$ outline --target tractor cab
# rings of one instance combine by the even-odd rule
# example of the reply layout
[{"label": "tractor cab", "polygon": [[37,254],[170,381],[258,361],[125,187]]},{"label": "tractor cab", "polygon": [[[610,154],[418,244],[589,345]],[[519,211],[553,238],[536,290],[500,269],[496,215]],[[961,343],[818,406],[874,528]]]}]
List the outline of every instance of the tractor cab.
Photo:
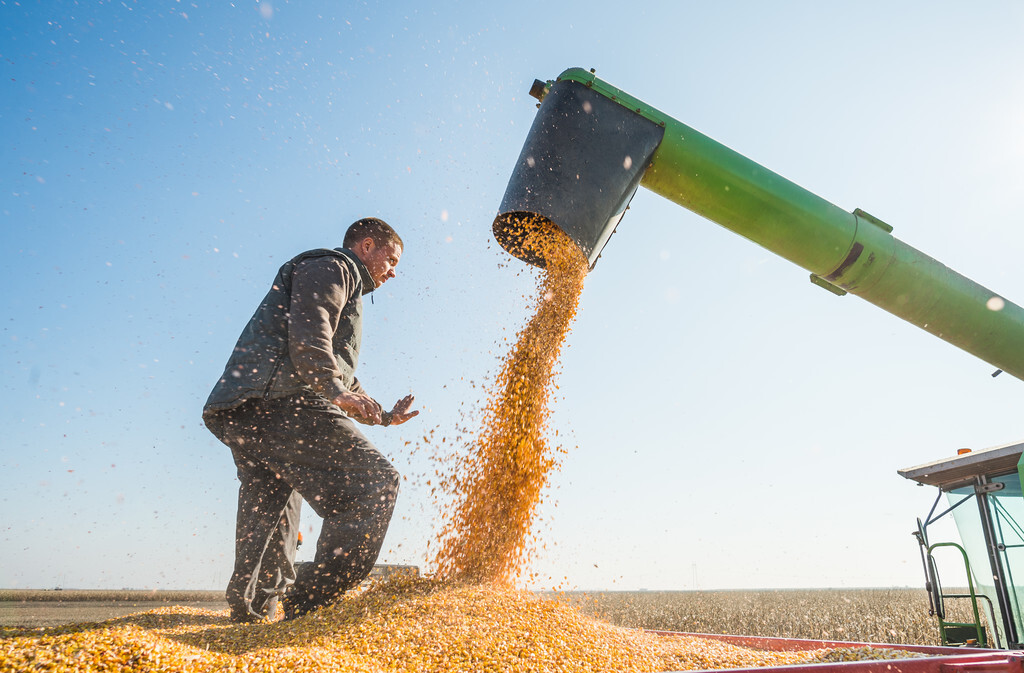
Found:
[{"label": "tractor cab", "polygon": [[[940,491],[924,522],[919,517],[914,535],[919,542],[931,615],[937,616],[943,645],[1022,649],[1024,638],[1024,501],[1019,470],[1024,442],[976,451],[962,450],[957,456],[898,471],[901,476],[924,485],[937,487]],[[929,526],[951,514],[961,542],[930,540],[928,533]],[[944,589],[940,577],[940,564],[943,572],[961,579],[966,574],[966,586],[955,590]]]}]

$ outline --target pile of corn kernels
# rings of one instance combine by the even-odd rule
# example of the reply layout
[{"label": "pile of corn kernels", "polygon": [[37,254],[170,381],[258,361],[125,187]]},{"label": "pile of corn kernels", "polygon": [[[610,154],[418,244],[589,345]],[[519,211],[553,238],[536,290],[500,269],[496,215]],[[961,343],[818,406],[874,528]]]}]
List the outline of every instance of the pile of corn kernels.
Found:
[{"label": "pile of corn kernels", "polygon": [[819,662],[854,656],[858,659],[903,656],[890,650],[863,648],[859,651],[764,652],[693,637],[657,635],[613,626],[585,616],[567,604],[508,587],[446,583],[431,579],[394,578],[362,592],[347,594],[339,603],[289,622],[240,625],[229,622],[226,613],[180,607],[167,607],[108,621],[29,631],[6,630],[0,644],[0,672],[21,671],[305,671],[316,672],[523,671],[571,673],[577,671],[659,671],[787,665]]}]

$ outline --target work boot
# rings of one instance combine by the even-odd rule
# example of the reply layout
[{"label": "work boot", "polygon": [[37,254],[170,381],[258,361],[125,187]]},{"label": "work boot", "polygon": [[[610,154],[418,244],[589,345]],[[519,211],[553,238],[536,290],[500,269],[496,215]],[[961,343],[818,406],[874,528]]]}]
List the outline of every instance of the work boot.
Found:
[{"label": "work boot", "polygon": [[287,621],[304,616],[316,608],[302,601],[294,596],[286,596],[283,601],[284,613],[284,620]]},{"label": "work boot", "polygon": [[276,617],[279,604],[279,597],[284,593],[284,589],[271,589],[265,588],[258,591],[256,596],[253,600],[249,607],[249,612],[263,617],[270,621],[274,621]]},{"label": "work boot", "polygon": [[265,620],[263,617],[248,610],[244,611],[232,609],[230,616],[230,620],[232,623],[245,624],[259,623]]},{"label": "work boot", "polygon": [[272,622],[276,619],[279,603],[279,598],[276,594],[268,598],[265,609],[265,615],[266,619]]},{"label": "work boot", "polygon": [[262,589],[247,607],[232,607],[230,619],[235,623],[257,623],[265,621],[274,621],[277,615],[279,603],[279,598],[283,591],[272,589]]}]

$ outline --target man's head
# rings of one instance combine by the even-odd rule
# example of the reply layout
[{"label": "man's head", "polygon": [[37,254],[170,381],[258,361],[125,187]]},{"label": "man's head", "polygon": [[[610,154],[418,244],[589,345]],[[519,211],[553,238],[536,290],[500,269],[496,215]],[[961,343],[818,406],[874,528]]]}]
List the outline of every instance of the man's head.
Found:
[{"label": "man's head", "polygon": [[402,240],[392,227],[379,218],[363,218],[353,223],[347,230],[343,243],[344,247],[352,251],[366,266],[377,288],[395,275],[394,269],[398,263],[404,247]]}]

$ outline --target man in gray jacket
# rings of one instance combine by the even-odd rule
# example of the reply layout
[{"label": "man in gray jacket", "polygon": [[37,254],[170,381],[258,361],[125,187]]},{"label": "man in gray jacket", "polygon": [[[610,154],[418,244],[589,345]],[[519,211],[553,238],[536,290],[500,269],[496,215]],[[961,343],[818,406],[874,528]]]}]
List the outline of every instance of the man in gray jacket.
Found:
[{"label": "man in gray jacket", "polygon": [[[412,395],[401,398],[389,413],[366,393],[355,376],[362,330],[362,297],[393,277],[403,250],[402,240],[388,224],[378,218],[364,218],[349,226],[342,248],[310,250],[282,265],[270,289],[239,338],[222,375],[205,404],[203,415],[207,427],[231,449],[240,481],[236,527],[235,565],[226,593],[233,621],[248,622],[263,620],[274,597],[286,591],[285,614],[288,619],[330,603],[368,576],[380,551],[397,496],[399,474],[353,424],[398,425],[415,416]],[[296,575],[293,567],[301,499],[324,519],[314,561]]]}]

